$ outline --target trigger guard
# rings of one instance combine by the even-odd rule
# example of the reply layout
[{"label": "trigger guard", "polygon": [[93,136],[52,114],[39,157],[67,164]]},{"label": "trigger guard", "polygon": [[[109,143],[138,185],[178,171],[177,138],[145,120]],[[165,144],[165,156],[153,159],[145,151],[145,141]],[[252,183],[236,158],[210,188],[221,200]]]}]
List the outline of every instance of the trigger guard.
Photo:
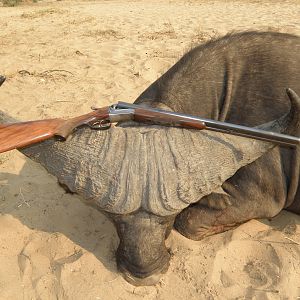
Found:
[{"label": "trigger guard", "polygon": [[89,124],[89,126],[91,129],[98,130],[106,130],[110,128],[111,126],[111,122],[109,120],[105,119],[103,120],[97,121],[91,124]]}]

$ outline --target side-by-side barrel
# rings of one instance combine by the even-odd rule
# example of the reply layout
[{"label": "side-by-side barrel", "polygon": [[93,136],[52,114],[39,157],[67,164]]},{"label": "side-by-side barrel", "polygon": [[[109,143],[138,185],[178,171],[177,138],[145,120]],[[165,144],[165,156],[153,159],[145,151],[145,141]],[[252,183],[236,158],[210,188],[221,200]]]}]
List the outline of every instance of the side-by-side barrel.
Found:
[{"label": "side-by-side barrel", "polygon": [[[255,127],[250,127],[208,119],[186,114],[153,108],[147,107],[141,107],[140,105],[125,103],[127,102],[118,102],[115,109],[135,109],[135,114],[134,119],[142,123],[143,119],[139,114],[139,109],[143,115],[147,111],[147,116],[144,120],[155,124],[160,123],[164,125],[185,127],[197,129],[204,129],[216,131],[250,138],[262,140],[279,144],[285,146],[295,146],[300,145],[300,138],[276,132],[268,131]],[[170,121],[168,125],[168,120]]]}]

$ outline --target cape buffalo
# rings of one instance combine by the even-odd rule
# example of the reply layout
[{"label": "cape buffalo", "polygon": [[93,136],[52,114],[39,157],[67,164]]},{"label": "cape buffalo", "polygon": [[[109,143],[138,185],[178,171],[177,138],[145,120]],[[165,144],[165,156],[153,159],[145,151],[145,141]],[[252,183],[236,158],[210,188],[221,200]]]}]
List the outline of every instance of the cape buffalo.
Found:
[{"label": "cape buffalo", "polygon": [[[299,150],[278,147],[270,143],[213,132],[154,126],[137,126],[132,123],[125,123],[104,132],[81,128],[65,142],[58,142],[53,139],[21,150],[28,156],[44,165],[49,172],[57,176],[59,182],[73,192],[80,194],[90,204],[105,212],[113,220],[120,238],[120,244],[116,253],[118,266],[127,280],[136,285],[154,284],[168,267],[170,255],[165,245],[165,240],[174,224],[176,229],[187,237],[196,240],[231,228],[252,218],[273,217],[285,208],[300,213],[299,168]],[[135,103],[177,111],[248,126],[261,126],[267,130],[275,130],[299,136],[300,124],[300,100],[296,93],[300,94],[300,38],[293,35],[269,32],[246,32],[228,35],[199,46],[189,52],[139,96]]]}]

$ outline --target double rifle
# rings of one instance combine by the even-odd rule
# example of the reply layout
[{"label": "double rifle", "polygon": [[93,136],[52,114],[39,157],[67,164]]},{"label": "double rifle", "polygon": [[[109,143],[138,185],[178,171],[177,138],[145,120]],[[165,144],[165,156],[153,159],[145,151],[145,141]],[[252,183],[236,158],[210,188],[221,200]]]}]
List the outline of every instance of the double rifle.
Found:
[{"label": "double rifle", "polygon": [[65,140],[74,130],[82,126],[88,126],[93,129],[109,129],[112,123],[132,120],[137,122],[160,125],[171,126],[202,130],[205,129],[262,140],[275,143],[286,146],[296,146],[300,144],[300,138],[279,133],[267,131],[260,129],[207,119],[181,113],[145,107],[138,105],[123,102],[119,102],[111,106],[97,109],[94,107],[92,112],[76,117],[64,120],[60,118],[14,123],[0,124],[0,153],[24,147],[55,137]]}]

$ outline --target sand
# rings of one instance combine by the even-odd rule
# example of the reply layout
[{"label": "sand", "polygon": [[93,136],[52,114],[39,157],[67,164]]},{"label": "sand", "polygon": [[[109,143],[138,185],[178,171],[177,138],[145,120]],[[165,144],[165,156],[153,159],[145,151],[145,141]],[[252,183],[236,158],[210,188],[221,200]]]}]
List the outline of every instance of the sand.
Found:
[{"label": "sand", "polygon": [[[119,242],[115,229],[109,220],[99,212],[83,204],[78,196],[66,194],[57,184],[55,178],[47,173],[42,167],[32,162],[15,150],[0,156],[0,299],[168,299],[297,299],[300,295],[300,217],[284,211],[272,220],[252,220],[236,229],[196,242],[187,239],[173,230],[167,241],[172,256],[170,268],[157,285],[149,287],[135,287],[126,282],[116,268],[114,254]],[[152,1],[46,1],[10,8],[0,8],[0,73],[9,77],[0,90],[0,109],[21,120],[76,115],[90,111],[90,105],[103,106],[120,100],[131,102],[150,84],[178,60],[182,54],[198,43],[234,30],[267,29],[300,34],[300,1]]]}]

